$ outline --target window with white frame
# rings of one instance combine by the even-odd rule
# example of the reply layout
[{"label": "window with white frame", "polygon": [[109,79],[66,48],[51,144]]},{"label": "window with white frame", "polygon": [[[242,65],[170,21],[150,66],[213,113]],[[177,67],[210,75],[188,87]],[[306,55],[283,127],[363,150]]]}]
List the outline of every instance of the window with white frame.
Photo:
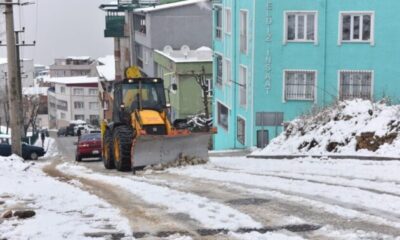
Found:
[{"label": "window with white frame", "polygon": [[357,98],[366,99],[372,99],[372,91],[373,71],[340,71],[340,83],[339,96],[340,100],[345,100]]},{"label": "window with white frame", "polygon": [[74,88],[73,91],[73,95],[84,95],[84,89],[82,88]]},{"label": "window with white frame", "polygon": [[288,42],[316,42],[317,36],[317,12],[285,12],[285,41]]},{"label": "window with white frame", "polygon": [[97,95],[98,93],[98,89],[89,89],[89,95]]},{"label": "window with white frame", "polygon": [[247,102],[247,68],[244,66],[240,66],[239,73],[239,101],[241,106],[246,106]]},{"label": "window with white frame", "polygon": [[232,72],[231,63],[230,59],[225,59],[224,78],[225,83],[230,84],[231,80],[232,80],[231,73]]},{"label": "window with white frame", "polygon": [[78,114],[79,115],[74,115],[74,120],[84,120],[85,116],[84,118],[84,115]]},{"label": "window with white frame", "polygon": [[215,38],[217,39],[221,39],[222,37],[222,8],[220,6],[216,6],[215,9]]},{"label": "window with white frame", "polygon": [[231,9],[230,8],[226,8],[225,11],[225,33],[229,34],[231,33],[232,23]]},{"label": "window with white frame", "polygon": [[374,35],[373,29],[374,23],[374,12],[341,12],[340,17],[340,42],[362,42],[373,43]]},{"label": "window with white frame", "polygon": [[89,102],[89,109],[92,110],[98,110],[99,108],[99,103],[97,102]]},{"label": "window with white frame", "polygon": [[212,79],[207,79],[208,83],[208,97],[212,97],[213,95],[213,83]]},{"label": "window with white frame", "polygon": [[284,97],[285,101],[290,100],[308,100],[312,101],[315,100],[316,73],[316,71],[304,71],[292,70],[288,70],[284,72]]},{"label": "window with white frame", "polygon": [[216,55],[216,83],[221,86],[223,82],[222,83],[223,79],[223,60],[221,55],[217,54]]},{"label": "window with white frame", "polygon": [[83,109],[84,107],[84,102],[80,101],[76,101],[75,103],[74,101],[74,109]]},{"label": "window with white frame", "polygon": [[217,104],[217,111],[218,115],[217,116],[218,124],[225,129],[228,130],[228,119],[229,109],[224,105],[219,102]]},{"label": "window with white frame", "polygon": [[66,114],[62,112],[60,114],[60,118],[62,119],[66,119]]},{"label": "window with white frame", "polygon": [[240,13],[240,51],[243,53],[247,53],[248,43],[247,35],[248,33],[248,14],[246,10],[241,10]]},{"label": "window with white frame", "polygon": [[239,117],[237,117],[237,138],[238,142],[242,144],[243,146],[245,143],[245,120],[243,118]]},{"label": "window with white frame", "polygon": [[60,93],[63,93],[61,94],[65,93],[65,87],[61,86],[60,89]]},{"label": "window with white frame", "polygon": [[138,67],[143,68],[143,46],[139,44],[136,44],[135,47],[136,54],[137,60],[136,58],[136,63]]}]

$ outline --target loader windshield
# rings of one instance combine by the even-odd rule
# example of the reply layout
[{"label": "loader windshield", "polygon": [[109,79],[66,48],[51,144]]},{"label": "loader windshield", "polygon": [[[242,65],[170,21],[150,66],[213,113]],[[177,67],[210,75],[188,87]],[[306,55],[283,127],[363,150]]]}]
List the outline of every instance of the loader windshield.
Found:
[{"label": "loader windshield", "polygon": [[126,107],[132,111],[139,109],[147,109],[162,110],[166,106],[164,89],[162,81],[158,83],[150,82],[137,82],[139,83],[125,84],[123,87],[123,102]]}]

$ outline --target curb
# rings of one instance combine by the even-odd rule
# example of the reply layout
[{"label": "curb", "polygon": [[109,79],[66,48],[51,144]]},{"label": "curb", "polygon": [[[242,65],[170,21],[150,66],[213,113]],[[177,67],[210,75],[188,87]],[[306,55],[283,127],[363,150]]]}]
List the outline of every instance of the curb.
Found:
[{"label": "curb", "polygon": [[288,160],[299,158],[304,158],[308,157],[315,158],[321,158],[340,159],[345,159],[360,160],[381,161],[400,161],[400,157],[396,158],[397,157],[392,157],[372,156],[362,156],[342,155],[249,155],[245,156],[248,158],[261,159],[277,159],[275,160],[290,159]]}]

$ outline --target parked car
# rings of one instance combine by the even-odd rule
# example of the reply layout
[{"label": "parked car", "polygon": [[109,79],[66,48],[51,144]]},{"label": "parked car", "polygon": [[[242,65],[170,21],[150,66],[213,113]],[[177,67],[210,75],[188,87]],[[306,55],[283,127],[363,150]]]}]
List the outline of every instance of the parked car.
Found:
[{"label": "parked car", "polygon": [[62,128],[58,129],[57,133],[57,137],[64,136],[66,136],[67,132],[67,128],[65,127],[60,127]]},{"label": "parked car", "polygon": [[[32,160],[36,160],[40,157],[45,155],[45,150],[41,147],[29,145],[25,143],[22,143],[22,158],[26,160],[28,159]],[[0,144],[0,156],[11,156],[12,154],[11,145],[9,144]]]},{"label": "parked car", "polygon": [[85,134],[83,135],[78,139],[76,153],[76,161],[80,162],[84,158],[101,158],[102,147],[101,146],[101,134],[99,133],[94,133],[92,134]]}]

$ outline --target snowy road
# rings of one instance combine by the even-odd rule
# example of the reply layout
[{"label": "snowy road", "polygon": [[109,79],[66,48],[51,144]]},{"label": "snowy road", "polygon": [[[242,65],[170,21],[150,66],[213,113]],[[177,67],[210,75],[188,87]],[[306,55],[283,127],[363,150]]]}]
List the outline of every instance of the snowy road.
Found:
[{"label": "snowy road", "polygon": [[286,160],[270,160],[248,159],[238,157],[222,158],[213,158],[208,165],[174,169],[162,172],[142,172],[135,176],[130,173],[121,173],[104,169],[101,162],[91,161],[77,164],[73,162],[75,149],[72,138],[58,138],[57,143],[62,156],[45,169],[49,175],[67,180],[74,179],[79,181],[79,187],[103,199],[118,209],[128,220],[136,238],[145,239],[164,239],[168,236],[172,239],[352,239],[400,239],[400,175],[396,173],[400,166],[400,162],[382,162],[347,160],[318,160],[308,159]]}]

